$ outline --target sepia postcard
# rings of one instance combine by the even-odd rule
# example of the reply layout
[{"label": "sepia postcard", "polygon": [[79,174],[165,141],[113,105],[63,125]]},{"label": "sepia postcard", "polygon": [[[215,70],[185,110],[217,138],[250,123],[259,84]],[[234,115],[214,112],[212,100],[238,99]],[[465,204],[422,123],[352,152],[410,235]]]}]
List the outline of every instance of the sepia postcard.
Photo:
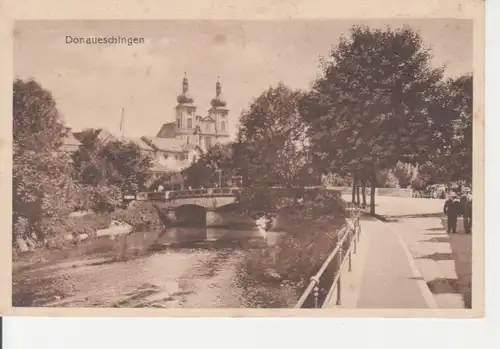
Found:
[{"label": "sepia postcard", "polygon": [[11,6],[14,14],[4,29],[12,48],[1,55],[8,56],[2,91],[2,192],[12,196],[2,204],[4,260],[2,271],[2,313],[14,315],[88,316],[314,316],[478,317],[484,314],[483,123],[484,42],[483,1],[453,1],[401,2],[382,0],[371,2],[356,1],[339,6],[292,1],[270,6],[212,7],[185,17],[185,7],[126,9],[117,19],[109,10],[70,12],[54,16],[47,7],[39,13]]}]

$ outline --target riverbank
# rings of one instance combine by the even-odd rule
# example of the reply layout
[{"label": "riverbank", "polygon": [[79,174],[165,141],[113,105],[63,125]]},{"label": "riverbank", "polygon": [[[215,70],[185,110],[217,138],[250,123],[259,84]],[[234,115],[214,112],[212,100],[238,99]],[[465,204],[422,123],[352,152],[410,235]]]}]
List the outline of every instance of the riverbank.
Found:
[{"label": "riverbank", "polygon": [[[274,242],[261,250],[256,250],[249,254],[245,262],[245,268],[249,274],[254,275],[253,279],[261,280],[266,287],[278,286],[273,296],[276,307],[289,307],[294,305],[307,285],[311,276],[316,273],[334,248],[338,240],[338,232],[346,221],[346,208],[345,203],[340,197],[321,195],[314,200],[300,202],[288,207],[281,212],[280,231],[285,231]],[[268,291],[264,286],[264,292]]]},{"label": "riverbank", "polygon": [[257,229],[242,231],[235,229],[178,228],[156,229],[154,225],[129,221],[139,227],[152,230],[141,232],[137,231],[114,240],[107,238],[96,239],[92,238],[71,247],[56,250],[44,249],[17,256],[13,266],[13,297],[15,306],[36,306],[149,307],[248,307],[269,308],[290,307],[294,305],[310,276],[315,273],[335,244],[335,234],[345,221],[342,202],[338,199],[323,199],[297,204],[281,212],[280,232],[269,231],[264,234]]},{"label": "riverbank", "polygon": [[[149,203],[142,203],[126,209],[118,209],[110,213],[95,213],[91,212],[84,215],[67,217],[52,223],[47,229],[44,243],[40,242],[27,251],[22,251],[18,248],[13,248],[13,271],[33,266],[57,263],[66,260],[107,257],[124,257],[130,250],[135,253],[139,250],[146,251],[163,231],[168,223],[165,218],[161,216],[154,206]],[[107,237],[97,237],[96,232],[101,229],[107,229],[113,220],[126,223],[133,227],[134,233],[114,239]],[[78,236],[86,236],[86,240],[80,241]],[[145,235],[141,232],[149,232]]]}]

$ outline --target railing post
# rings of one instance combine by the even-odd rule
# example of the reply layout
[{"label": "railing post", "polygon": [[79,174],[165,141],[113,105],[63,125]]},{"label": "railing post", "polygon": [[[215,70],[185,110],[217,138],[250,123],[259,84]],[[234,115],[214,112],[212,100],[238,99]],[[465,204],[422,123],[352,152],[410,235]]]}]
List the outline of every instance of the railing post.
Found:
[{"label": "railing post", "polygon": [[312,276],[310,279],[310,281],[314,282],[313,295],[313,306],[314,308],[318,308],[319,302],[318,300],[319,296],[319,290],[318,283],[319,285],[319,280],[316,276]]},{"label": "railing post", "polygon": [[338,253],[338,268],[339,266],[338,272],[339,278],[338,276],[337,287],[337,299],[336,304],[339,305],[341,304],[341,272],[340,268],[342,264],[343,256],[343,249],[341,248]]},{"label": "railing post", "polygon": [[[348,263],[348,271],[350,272],[352,271],[351,250],[350,245],[349,248]],[[352,241],[353,240],[349,241],[352,242]]]},{"label": "railing post", "polygon": [[316,285],[313,290],[313,300],[314,308],[318,308],[319,306],[318,307],[319,290],[318,286]]},{"label": "railing post", "polygon": [[356,227],[357,226],[354,226],[353,233],[354,237],[353,235],[352,241],[354,245],[353,248],[353,253],[356,254],[357,252],[357,242],[358,236],[357,231],[358,231]]}]

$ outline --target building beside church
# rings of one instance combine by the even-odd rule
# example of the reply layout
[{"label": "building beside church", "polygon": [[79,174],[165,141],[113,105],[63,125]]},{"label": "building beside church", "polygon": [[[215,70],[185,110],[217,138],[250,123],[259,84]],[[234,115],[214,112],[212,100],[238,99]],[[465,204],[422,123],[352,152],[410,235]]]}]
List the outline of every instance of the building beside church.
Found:
[{"label": "building beside church", "polygon": [[156,138],[168,139],[182,144],[186,146],[195,146],[204,152],[217,143],[224,143],[229,140],[228,125],[228,118],[229,110],[226,106],[226,102],[222,96],[221,82],[217,80],[215,88],[215,97],[211,100],[207,115],[203,116],[198,114],[194,98],[190,95],[188,79],[185,75],[182,84],[182,92],[177,98],[177,104],[175,108],[175,121],[163,124],[156,136]]}]

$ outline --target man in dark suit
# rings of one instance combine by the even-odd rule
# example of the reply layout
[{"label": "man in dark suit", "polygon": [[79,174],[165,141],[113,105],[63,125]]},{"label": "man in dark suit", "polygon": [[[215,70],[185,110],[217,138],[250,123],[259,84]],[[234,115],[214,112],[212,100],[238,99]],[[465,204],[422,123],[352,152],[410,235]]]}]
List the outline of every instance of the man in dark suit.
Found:
[{"label": "man in dark suit", "polygon": [[465,188],[464,193],[461,198],[461,202],[463,218],[464,229],[467,234],[471,234],[472,222],[472,198],[471,191],[469,188]]},{"label": "man in dark suit", "polygon": [[453,192],[449,195],[449,199],[445,203],[444,208],[444,212],[447,216],[447,233],[456,233],[457,223],[457,218],[460,213],[460,203],[458,199],[456,194]]}]

